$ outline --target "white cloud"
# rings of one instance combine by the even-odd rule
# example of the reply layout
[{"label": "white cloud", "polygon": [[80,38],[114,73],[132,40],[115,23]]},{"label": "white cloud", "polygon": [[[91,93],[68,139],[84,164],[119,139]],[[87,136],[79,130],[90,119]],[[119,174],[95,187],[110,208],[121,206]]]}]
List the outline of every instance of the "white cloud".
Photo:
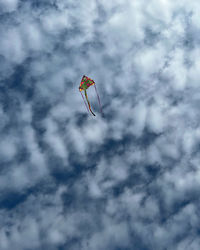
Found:
[{"label": "white cloud", "polygon": [[157,105],[156,105],[149,107],[147,122],[148,125],[147,125],[150,130],[151,131],[155,133],[159,133],[163,132],[164,128],[164,119],[161,108]]},{"label": "white cloud", "polygon": [[140,137],[144,129],[146,124],[146,120],[147,110],[146,104],[141,101],[135,108],[134,106],[134,111],[133,115],[134,117],[135,123],[132,129],[134,130],[132,132],[135,136]]},{"label": "white cloud", "polygon": [[9,0],[3,1],[5,0],[0,0],[0,6],[2,7],[3,11],[7,12],[11,12],[17,10],[18,4],[18,0]]},{"label": "white cloud", "polygon": [[1,158],[5,159],[7,161],[13,160],[16,154],[17,150],[17,143],[14,138],[9,138],[5,137],[5,138],[2,137],[3,141],[2,139],[0,143],[1,153],[0,151]]},{"label": "white cloud", "polygon": [[46,131],[45,134],[45,140],[49,145],[55,152],[56,155],[59,156],[66,161],[68,156],[68,152],[62,137],[59,134],[59,130],[57,124],[51,119],[47,119],[45,122]]},{"label": "white cloud", "polygon": [[22,63],[26,55],[26,49],[23,43],[21,35],[18,29],[16,28],[8,28],[1,33],[0,50],[0,54],[4,56],[8,61],[16,63]]},{"label": "white cloud", "polygon": [[[199,23],[198,19],[199,7],[196,1],[133,1],[127,0],[92,2],[85,0],[78,4],[72,1],[42,1],[37,3],[9,0],[0,3],[1,11],[5,13],[0,22],[1,37],[0,42],[0,133],[1,137],[0,148],[0,186],[1,190],[0,203],[0,240],[3,250],[28,248],[31,242],[34,249],[44,248],[55,249],[59,246],[69,249],[104,249],[129,248],[170,249],[197,249],[199,244],[198,229],[198,208],[197,204],[200,174],[200,164],[198,148],[200,136],[199,124],[200,120],[199,109]],[[83,73],[90,76],[96,81],[103,106],[105,116],[101,117],[98,107],[98,101],[92,88],[88,90],[90,103],[97,117],[90,116],[85,108],[78,90],[79,81]],[[9,200],[14,192],[13,201]]]},{"label": "white cloud", "polygon": [[20,28],[21,28],[21,32],[23,36],[23,40],[26,45],[28,49],[37,51],[40,50],[44,47],[43,42],[44,44],[44,36],[40,33],[42,33],[39,27],[34,23],[29,22],[27,23],[23,23]]},{"label": "white cloud", "polygon": [[62,31],[64,29],[71,28],[71,23],[69,15],[70,14],[66,11],[58,12],[54,11],[52,12],[47,12],[46,15],[42,16],[42,24],[46,32],[47,32],[51,34],[58,33]]}]

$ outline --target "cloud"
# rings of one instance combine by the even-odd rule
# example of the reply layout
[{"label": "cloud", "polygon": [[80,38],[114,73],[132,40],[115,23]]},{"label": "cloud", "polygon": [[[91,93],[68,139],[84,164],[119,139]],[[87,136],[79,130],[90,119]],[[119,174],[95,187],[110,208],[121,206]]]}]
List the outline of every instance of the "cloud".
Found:
[{"label": "cloud", "polygon": [[18,6],[18,0],[9,0],[5,2],[6,1],[1,0],[0,2],[0,6],[2,7],[3,12],[12,12],[16,10]]},{"label": "cloud", "polygon": [[[0,240],[2,250],[20,249],[85,249],[89,250],[108,249],[199,249],[199,217],[198,206],[199,174],[199,140],[200,136],[199,123],[199,39],[199,7],[196,1],[133,1],[100,1],[92,2],[85,0],[78,4],[73,1],[0,1],[1,13],[0,33],[0,137]],[[79,83],[83,73],[94,79],[102,102],[104,116],[101,116],[94,88],[88,88],[88,95],[96,117],[92,117],[88,114],[78,90]]]}]

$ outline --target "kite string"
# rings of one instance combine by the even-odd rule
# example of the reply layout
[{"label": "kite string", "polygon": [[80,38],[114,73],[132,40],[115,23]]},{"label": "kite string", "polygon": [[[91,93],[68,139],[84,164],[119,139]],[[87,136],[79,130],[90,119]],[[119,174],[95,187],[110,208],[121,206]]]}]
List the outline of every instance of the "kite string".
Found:
[{"label": "kite string", "polygon": [[80,92],[82,97],[88,112],[88,114],[89,112],[90,114],[89,109],[87,105],[83,95],[81,91]]},{"label": "kite string", "polygon": [[101,105],[100,98],[97,91],[96,84],[94,84],[95,89],[97,97],[98,97],[98,100],[101,113],[103,116],[102,106]]}]

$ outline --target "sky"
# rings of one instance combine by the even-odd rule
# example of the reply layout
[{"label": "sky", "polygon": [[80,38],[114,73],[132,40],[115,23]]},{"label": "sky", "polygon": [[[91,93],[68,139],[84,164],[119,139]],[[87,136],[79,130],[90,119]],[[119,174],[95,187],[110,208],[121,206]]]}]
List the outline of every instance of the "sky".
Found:
[{"label": "sky", "polygon": [[[200,3],[195,0],[117,0],[113,1],[101,0],[27,0],[0,0],[0,188],[0,250],[7,250],[173,250],[200,250],[200,200],[199,196],[200,184],[200,75],[199,71],[200,63]],[[88,113],[78,89],[83,74],[95,80],[101,100],[104,116],[99,112],[98,101],[93,86],[88,89],[88,95],[96,118]]]}]

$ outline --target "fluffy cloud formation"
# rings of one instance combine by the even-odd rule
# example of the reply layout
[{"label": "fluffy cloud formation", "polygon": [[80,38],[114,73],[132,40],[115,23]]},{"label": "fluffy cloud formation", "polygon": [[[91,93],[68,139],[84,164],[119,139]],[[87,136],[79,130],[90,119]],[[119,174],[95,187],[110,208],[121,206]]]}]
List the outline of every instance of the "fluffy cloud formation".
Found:
[{"label": "fluffy cloud formation", "polygon": [[[1,250],[42,249],[80,249],[84,250],[117,249],[190,249],[196,250],[199,246],[199,202],[198,192],[200,185],[200,157],[199,150],[200,131],[199,124],[200,120],[199,109],[200,98],[199,71],[199,14],[200,8],[196,1],[133,1],[92,1],[84,0],[78,4],[73,1],[30,1],[0,1],[0,33],[0,132],[1,136],[0,149],[0,246]],[[104,116],[99,115],[98,104],[93,87],[87,91],[96,115],[95,119],[87,113],[78,90],[79,81],[84,73],[95,80],[103,106]]]}]

